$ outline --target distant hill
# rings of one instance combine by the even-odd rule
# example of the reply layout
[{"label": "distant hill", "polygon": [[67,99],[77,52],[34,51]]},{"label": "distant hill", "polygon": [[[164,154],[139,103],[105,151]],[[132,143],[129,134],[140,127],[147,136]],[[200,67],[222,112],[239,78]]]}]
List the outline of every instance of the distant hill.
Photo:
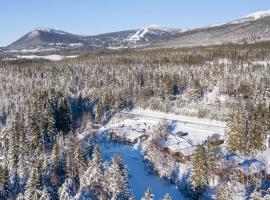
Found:
[{"label": "distant hill", "polygon": [[76,50],[77,51],[83,51],[109,49],[133,48],[146,46],[167,48],[168,47],[178,47],[211,45],[229,43],[252,43],[264,41],[270,41],[270,11],[260,11],[223,24],[195,29],[186,30],[164,27],[157,25],[151,25],[140,29],[109,33],[92,36],[85,36],[73,34],[60,30],[49,28],[38,28],[33,30],[3,49],[5,52],[30,53],[52,52],[59,51],[63,52]]}]

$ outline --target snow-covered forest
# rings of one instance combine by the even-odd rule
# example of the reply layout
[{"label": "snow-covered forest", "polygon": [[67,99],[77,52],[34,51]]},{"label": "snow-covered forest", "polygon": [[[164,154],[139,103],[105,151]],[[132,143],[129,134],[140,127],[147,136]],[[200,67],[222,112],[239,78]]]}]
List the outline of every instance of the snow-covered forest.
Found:
[{"label": "snow-covered forest", "polygon": [[[181,137],[192,149],[183,160],[165,151],[171,147],[168,141],[174,141],[177,134],[172,132],[173,118],[160,120],[151,127],[144,126],[142,132],[147,132],[143,141],[139,140],[130,145],[140,149],[145,164],[156,174],[175,186],[179,192],[179,199],[270,199],[270,142],[269,138],[270,122],[270,43],[258,43],[254,44],[229,45],[175,49],[144,49],[103,51],[82,55],[78,57],[55,62],[38,59],[32,60],[22,59],[0,61],[0,199],[33,200],[63,200],[74,199],[78,200],[95,199],[131,200],[141,198],[145,200],[157,199],[151,185],[144,192],[144,196],[134,196],[134,187],[130,184],[129,167],[125,162],[121,154],[117,153],[110,158],[104,158],[106,148],[102,147],[104,138],[111,140],[110,133],[114,124],[113,120],[122,123],[126,115],[136,109],[167,113],[176,116],[194,117],[211,122],[218,121],[225,124],[223,139],[219,139],[219,134],[213,134],[196,143],[185,138],[182,133]],[[169,192],[160,198],[168,200],[172,198]],[[120,127],[127,133],[126,123]],[[122,113],[122,118],[117,117]]]}]

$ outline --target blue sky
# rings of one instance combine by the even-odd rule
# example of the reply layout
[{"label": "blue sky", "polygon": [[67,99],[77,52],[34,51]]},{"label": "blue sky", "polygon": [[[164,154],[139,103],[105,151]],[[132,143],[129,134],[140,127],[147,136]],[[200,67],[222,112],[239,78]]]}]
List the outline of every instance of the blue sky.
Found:
[{"label": "blue sky", "polygon": [[88,35],[139,28],[151,24],[158,24],[166,26],[181,28],[191,28],[216,24],[228,21],[256,11],[265,10],[270,9],[270,0],[0,0],[0,25],[1,29],[0,34],[0,47],[9,44],[34,28],[39,27],[49,27],[62,29],[68,32]]}]

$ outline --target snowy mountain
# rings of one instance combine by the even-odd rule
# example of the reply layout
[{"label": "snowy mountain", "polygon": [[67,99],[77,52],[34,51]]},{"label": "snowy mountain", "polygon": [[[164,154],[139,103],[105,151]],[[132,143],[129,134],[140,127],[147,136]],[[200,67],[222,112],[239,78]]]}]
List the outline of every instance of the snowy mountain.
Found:
[{"label": "snowy mountain", "polygon": [[70,47],[79,46],[83,44],[83,41],[76,35],[65,32],[60,30],[48,28],[37,28],[30,32],[25,35],[21,38],[5,48],[6,50],[13,51],[21,51],[25,52],[30,51],[43,51],[59,49],[65,47]]},{"label": "snowy mountain", "polygon": [[262,18],[269,17],[270,15],[270,10],[265,10],[267,11],[261,11],[255,12],[240,18],[241,19],[237,19],[230,22],[227,24],[235,24],[249,22],[257,20]]},{"label": "snowy mountain", "polygon": [[178,34],[174,38],[165,41],[159,42],[155,45],[159,47],[184,47],[188,46],[209,45],[218,45],[226,43],[250,43],[266,41],[270,41],[270,11],[263,11],[259,12],[253,13],[238,19],[223,24],[212,26],[199,28],[191,30],[186,31],[182,33]]},{"label": "snowy mountain", "polygon": [[228,43],[251,43],[270,40],[270,10],[253,13],[232,21],[223,24],[211,26],[188,30],[177,29],[164,27],[157,25],[151,25],[140,29],[109,33],[92,36],[83,36],[69,33],[60,30],[48,28],[38,28],[28,33],[18,40],[3,49],[8,52],[29,53],[37,52],[40,54],[43,52],[56,52],[75,51],[80,52],[93,50],[143,47],[151,45],[154,47],[179,47],[205,45],[214,45]]},{"label": "snowy mountain", "polygon": [[60,30],[48,28],[38,28],[28,33],[18,40],[11,44],[5,48],[6,51],[21,52],[37,52],[48,51],[71,50],[84,50],[107,49],[128,48],[133,47],[144,46],[149,45],[155,41],[158,41],[167,38],[181,31],[177,29],[163,27],[156,25],[152,25],[138,30],[134,30],[117,32],[97,35],[95,36],[85,36],[77,35],[65,32]]}]

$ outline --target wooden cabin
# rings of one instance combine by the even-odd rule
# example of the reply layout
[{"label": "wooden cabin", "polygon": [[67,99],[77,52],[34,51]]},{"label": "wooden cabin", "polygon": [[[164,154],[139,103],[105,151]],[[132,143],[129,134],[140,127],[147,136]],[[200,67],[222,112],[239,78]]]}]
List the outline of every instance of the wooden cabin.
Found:
[{"label": "wooden cabin", "polygon": [[170,134],[166,141],[162,144],[160,145],[162,146],[165,153],[168,154],[173,157],[176,161],[181,163],[185,163],[191,160],[191,157],[194,151],[195,147],[190,141]]}]

